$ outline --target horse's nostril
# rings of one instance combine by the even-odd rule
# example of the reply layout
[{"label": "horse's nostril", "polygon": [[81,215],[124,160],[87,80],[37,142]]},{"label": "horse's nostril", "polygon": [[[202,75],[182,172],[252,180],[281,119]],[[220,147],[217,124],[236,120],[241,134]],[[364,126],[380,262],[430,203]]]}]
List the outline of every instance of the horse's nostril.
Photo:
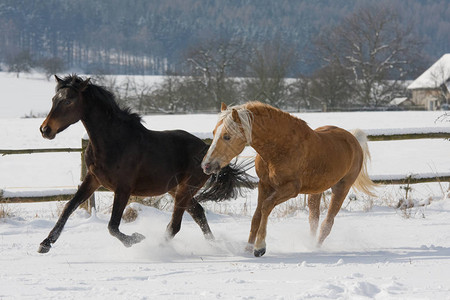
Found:
[{"label": "horse's nostril", "polygon": [[211,164],[209,163],[205,163],[207,164],[203,164],[203,169],[206,174],[209,174],[211,170]]},{"label": "horse's nostril", "polygon": [[48,136],[50,134],[51,130],[52,129],[48,126],[41,126],[40,129],[42,135],[44,136]]}]

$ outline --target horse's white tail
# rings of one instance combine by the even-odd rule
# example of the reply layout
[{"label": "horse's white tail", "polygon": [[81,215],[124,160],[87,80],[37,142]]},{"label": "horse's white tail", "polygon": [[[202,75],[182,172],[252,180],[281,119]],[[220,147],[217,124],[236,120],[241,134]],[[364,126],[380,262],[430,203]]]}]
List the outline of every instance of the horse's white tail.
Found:
[{"label": "horse's white tail", "polygon": [[368,162],[371,158],[368,146],[368,141],[367,136],[363,130],[356,129],[351,132],[356,138],[360,144],[363,151],[363,164],[360,173],[357,178],[353,185],[353,188],[370,196],[377,197],[373,191],[373,189],[376,185],[370,178],[368,174],[367,167]]}]

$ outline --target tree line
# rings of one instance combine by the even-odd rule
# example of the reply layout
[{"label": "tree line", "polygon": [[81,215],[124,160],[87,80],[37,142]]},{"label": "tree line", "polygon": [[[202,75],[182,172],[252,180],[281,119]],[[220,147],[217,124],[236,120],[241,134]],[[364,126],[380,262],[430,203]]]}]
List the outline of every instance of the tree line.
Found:
[{"label": "tree line", "polygon": [[190,47],[183,55],[183,72],[169,71],[163,82],[155,86],[147,86],[129,80],[121,85],[102,80],[105,85],[115,89],[121,100],[142,113],[161,112],[171,113],[207,111],[218,111],[221,102],[237,104],[251,100],[258,100],[280,108],[295,110],[308,109],[321,110],[378,109],[387,105],[393,98],[405,95],[404,80],[415,74],[421,69],[423,43],[415,34],[408,22],[404,22],[399,14],[388,5],[369,5],[358,10],[344,18],[334,26],[326,28],[312,40],[310,57],[315,57],[318,67],[312,74],[292,76],[297,62],[302,60],[302,54],[289,42],[280,37],[260,44],[251,43],[238,36],[224,38],[218,37],[204,40],[194,47]]},{"label": "tree line", "polygon": [[48,69],[53,65],[70,70],[78,70],[87,73],[162,75],[169,71],[180,73],[190,72],[183,60],[186,50],[217,36],[224,39],[239,38],[250,44],[261,45],[279,39],[289,43],[301,57],[292,63],[289,76],[311,75],[321,64],[312,53],[311,46],[316,36],[322,34],[325,28],[339,23],[350,14],[363,7],[375,3],[387,4],[405,21],[412,21],[419,38],[425,40],[423,59],[434,61],[450,48],[448,36],[450,25],[448,18],[450,8],[446,0],[413,0],[409,1],[395,0],[319,0],[313,1],[285,0],[231,1],[207,0],[135,0],[131,1],[109,0],[0,0],[0,63],[13,65],[14,71],[32,64]]}]

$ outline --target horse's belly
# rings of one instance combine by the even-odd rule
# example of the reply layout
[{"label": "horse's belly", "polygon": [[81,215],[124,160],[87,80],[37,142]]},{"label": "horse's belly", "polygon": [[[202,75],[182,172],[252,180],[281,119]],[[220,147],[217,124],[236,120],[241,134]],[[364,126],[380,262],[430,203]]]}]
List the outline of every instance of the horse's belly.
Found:
[{"label": "horse's belly", "polygon": [[348,170],[347,168],[341,168],[343,169],[324,172],[310,172],[302,173],[299,178],[301,189],[301,193],[307,194],[311,194],[322,193],[336,184],[347,174]]},{"label": "horse's belly", "polygon": [[126,170],[119,172],[104,171],[101,167],[90,165],[89,168],[90,172],[95,176],[102,186],[107,189],[115,192],[118,188],[123,189],[129,189],[131,194],[135,196],[157,196],[166,193],[177,186],[177,181],[175,176],[165,176],[159,172],[159,176],[148,174],[140,174],[136,176],[133,172]]},{"label": "horse's belly", "polygon": [[170,178],[161,177],[159,178],[154,178],[140,177],[135,183],[133,187],[132,194],[139,196],[155,196],[164,194],[173,189],[177,186],[177,181]]},{"label": "horse's belly", "polygon": [[166,189],[151,189],[141,188],[143,189],[136,188],[138,189],[134,189],[131,193],[131,195],[136,196],[148,197],[157,196],[164,194],[168,192]]},{"label": "horse's belly", "polygon": [[303,182],[301,185],[300,192],[300,194],[314,194],[321,193],[332,187],[335,183],[330,183],[326,184],[322,183],[318,184],[319,183],[307,183]]}]

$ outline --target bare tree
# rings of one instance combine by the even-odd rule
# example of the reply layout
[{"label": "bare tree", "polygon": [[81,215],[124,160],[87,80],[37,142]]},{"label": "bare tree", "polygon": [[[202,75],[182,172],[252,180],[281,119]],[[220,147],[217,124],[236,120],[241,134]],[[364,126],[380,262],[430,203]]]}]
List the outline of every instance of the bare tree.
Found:
[{"label": "bare tree", "polygon": [[151,97],[154,104],[158,109],[160,111],[167,113],[193,112],[201,110],[205,108],[202,99],[206,99],[205,91],[198,88],[197,82],[194,78],[185,76],[176,76],[170,75],[165,77],[164,81],[153,91]]},{"label": "bare tree", "polygon": [[330,64],[314,73],[311,80],[310,96],[322,104],[322,110],[326,111],[329,109],[343,108],[348,107],[351,103],[351,98],[352,91],[348,83],[349,74],[347,70],[338,66],[339,65]]},{"label": "bare tree", "polygon": [[322,104],[315,98],[311,97],[310,86],[311,88],[311,79],[306,76],[298,76],[289,86],[290,100],[289,106],[297,111],[301,111],[303,109],[314,109],[322,107]]},{"label": "bare tree", "polygon": [[386,102],[392,97],[392,93],[396,91],[398,86],[397,80],[405,78],[412,70],[416,60],[419,56],[422,44],[413,32],[411,24],[406,25],[397,13],[394,8],[386,4],[366,6],[347,17],[337,26],[324,31],[322,35],[315,41],[316,51],[326,65],[338,66],[351,74],[351,79],[350,83],[353,87],[357,100],[366,105],[377,106]]},{"label": "bare tree", "polygon": [[182,84],[182,78],[178,76],[173,76],[169,75],[164,78],[164,80],[153,92],[151,96],[159,110],[165,111],[169,113],[173,113],[182,111],[186,111],[187,103],[184,103],[184,97],[180,92],[180,88]]},{"label": "bare tree", "polygon": [[46,58],[39,61],[38,60],[38,65],[44,70],[47,80],[51,80],[49,79],[55,74],[65,71],[64,61],[60,58],[56,57],[51,57],[53,58]]},{"label": "bare tree", "polygon": [[262,47],[254,49],[249,63],[250,75],[245,81],[244,93],[247,100],[256,100],[270,104],[277,107],[282,107],[287,105],[290,99],[289,87],[286,79],[296,58],[294,49],[279,40],[276,40],[270,43],[265,43]]},{"label": "bare tree", "polygon": [[29,50],[25,50],[9,57],[7,61],[8,71],[8,72],[12,72],[16,73],[17,78],[19,78],[20,73],[26,73],[30,72],[30,71],[33,66],[33,60],[31,54]]},{"label": "bare tree", "polygon": [[235,87],[237,83],[232,76],[238,72],[242,65],[242,56],[245,51],[245,46],[241,39],[215,39],[206,41],[197,47],[193,48],[187,55],[187,62],[191,71],[189,75],[196,80],[198,87],[204,90],[209,100],[211,108],[219,109],[221,101],[229,103],[236,102],[238,97]]}]

